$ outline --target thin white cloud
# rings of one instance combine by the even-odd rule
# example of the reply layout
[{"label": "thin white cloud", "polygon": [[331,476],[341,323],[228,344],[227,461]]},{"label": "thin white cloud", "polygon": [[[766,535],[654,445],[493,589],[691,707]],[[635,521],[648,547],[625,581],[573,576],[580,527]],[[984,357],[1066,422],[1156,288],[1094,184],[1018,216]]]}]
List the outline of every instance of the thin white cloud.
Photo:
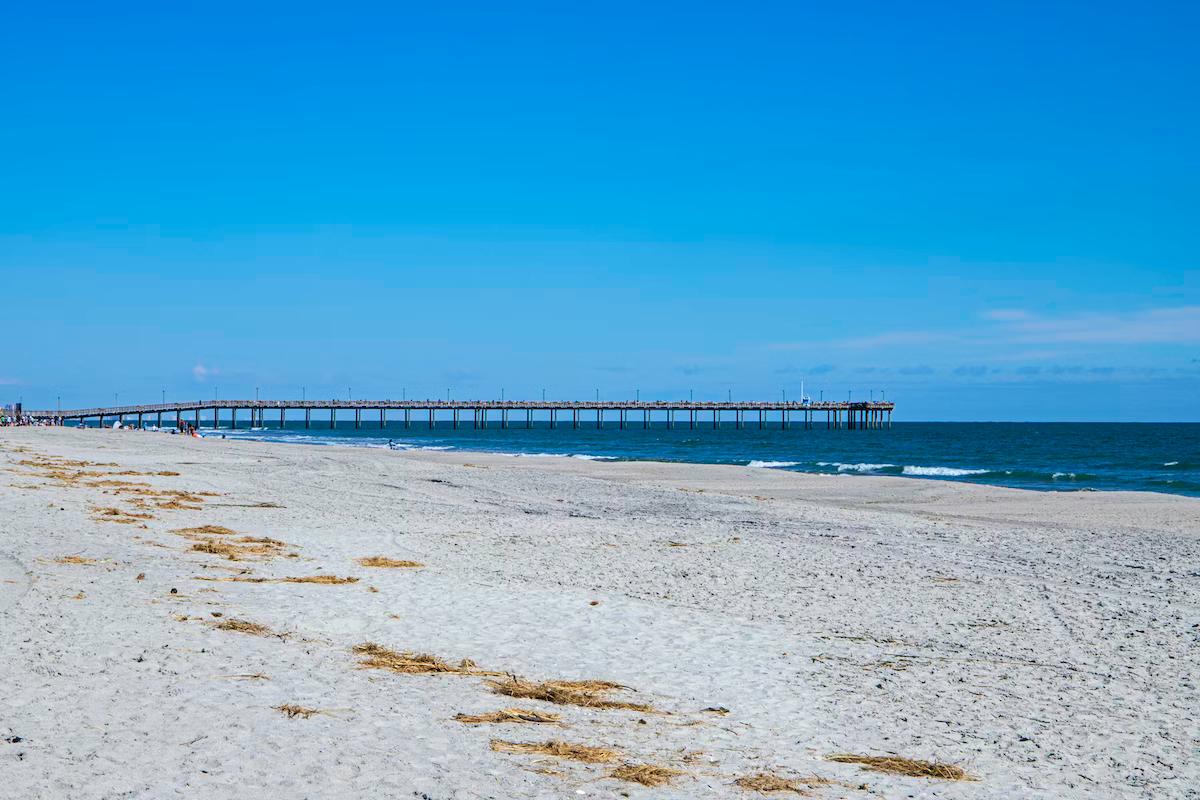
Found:
[{"label": "thin white cloud", "polygon": [[1002,331],[1013,340],[1022,342],[1140,344],[1200,343],[1200,305],[1121,313],[1096,313],[1054,318],[1032,317],[1005,324]]},{"label": "thin white cloud", "polygon": [[[980,327],[953,330],[895,330],[867,336],[835,340],[830,344],[851,349],[880,348],[945,343],[974,348],[1002,345],[1137,344],[1200,344],[1200,305],[1123,312],[1087,313],[1053,317],[1036,315],[1021,310],[999,309],[983,312],[982,317],[989,322]],[[775,349],[812,348],[813,342],[775,345]],[[1053,355],[1062,355],[1062,350],[1056,350]]]},{"label": "thin white cloud", "polygon": [[[908,331],[893,331],[869,336],[855,337],[839,340],[835,344],[850,348],[873,348],[900,345],[932,344],[960,338],[952,332],[919,330]],[[813,343],[807,343],[807,347],[811,348]]]},{"label": "thin white cloud", "polygon": [[214,368],[207,367],[201,363],[197,363],[192,369],[192,373],[195,380],[199,382],[203,382],[209,378],[219,374],[219,370]]},{"label": "thin white cloud", "polygon": [[985,311],[981,316],[985,319],[996,321],[1018,321],[1030,319],[1033,316],[1027,311],[1019,309],[992,309],[994,310]]}]

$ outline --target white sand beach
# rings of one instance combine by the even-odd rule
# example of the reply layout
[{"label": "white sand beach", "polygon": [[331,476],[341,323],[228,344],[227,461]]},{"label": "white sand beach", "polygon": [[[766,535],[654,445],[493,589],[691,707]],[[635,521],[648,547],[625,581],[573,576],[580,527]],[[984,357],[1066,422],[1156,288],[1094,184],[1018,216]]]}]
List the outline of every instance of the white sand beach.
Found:
[{"label": "white sand beach", "polygon": [[[1200,499],[1141,493],[1046,493],[900,478],[813,476],[762,469],[271,444],[104,430],[2,429],[0,450],[0,798],[545,798],[578,797],[689,798],[1200,798]],[[902,775],[829,759],[838,754],[915,759],[959,767],[971,780]],[[554,721],[469,724],[454,718],[514,708]],[[553,741],[596,748],[580,760],[510,747]],[[628,689],[549,693],[541,681],[610,681]],[[586,706],[498,694],[489,682],[546,697],[582,697]],[[763,795],[746,778],[773,775],[794,789]],[[422,567],[378,568],[357,563],[370,555],[418,562]],[[354,582],[296,583],[283,578],[355,578]],[[650,787],[628,778],[647,773],[664,782]],[[436,665],[401,653],[436,655]]]}]

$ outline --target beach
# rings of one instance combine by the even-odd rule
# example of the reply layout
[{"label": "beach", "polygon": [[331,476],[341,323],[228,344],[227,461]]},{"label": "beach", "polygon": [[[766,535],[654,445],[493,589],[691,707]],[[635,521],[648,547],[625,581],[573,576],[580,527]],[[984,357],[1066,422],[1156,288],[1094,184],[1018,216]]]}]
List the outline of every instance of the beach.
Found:
[{"label": "beach", "polygon": [[[494,454],[294,445],[121,431],[0,429],[0,798],[250,797],[269,790],[307,798],[761,797],[774,778],[781,797],[1191,798],[1199,792],[1200,498],[1140,492],[1045,492],[895,477],[812,475],[738,466],[516,457]],[[954,768],[938,777],[893,771],[911,761]],[[506,709],[521,709],[517,721],[470,721]],[[360,564],[376,555],[401,566]]]}]

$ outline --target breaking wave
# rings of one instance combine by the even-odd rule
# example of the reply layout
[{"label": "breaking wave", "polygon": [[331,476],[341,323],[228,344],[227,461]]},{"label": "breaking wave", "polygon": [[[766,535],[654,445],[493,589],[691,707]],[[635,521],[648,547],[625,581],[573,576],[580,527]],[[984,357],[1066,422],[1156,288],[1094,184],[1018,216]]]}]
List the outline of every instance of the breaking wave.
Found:
[{"label": "breaking wave", "polygon": [[924,466],[905,466],[901,472],[905,475],[915,476],[960,477],[986,474],[992,471],[985,469],[970,469],[935,466],[930,467]]},{"label": "breaking wave", "polygon": [[878,472],[890,469],[894,469],[896,465],[890,464],[856,463],[852,464],[848,463],[835,463],[830,465],[835,467],[839,473],[849,472],[866,473]]}]

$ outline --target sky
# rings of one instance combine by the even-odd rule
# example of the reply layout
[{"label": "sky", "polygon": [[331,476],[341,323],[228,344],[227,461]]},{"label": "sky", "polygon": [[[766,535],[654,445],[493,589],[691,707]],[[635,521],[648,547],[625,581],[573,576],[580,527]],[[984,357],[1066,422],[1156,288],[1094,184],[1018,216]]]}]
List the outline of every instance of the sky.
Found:
[{"label": "sky", "polygon": [[1200,5],[1180,3],[668,3],[212,3],[28,4],[6,10],[0,33],[0,257],[0,401],[63,408],[172,399],[334,397],[577,398],[741,398],[883,396],[897,402],[897,420],[1200,421],[1200,47]]}]

